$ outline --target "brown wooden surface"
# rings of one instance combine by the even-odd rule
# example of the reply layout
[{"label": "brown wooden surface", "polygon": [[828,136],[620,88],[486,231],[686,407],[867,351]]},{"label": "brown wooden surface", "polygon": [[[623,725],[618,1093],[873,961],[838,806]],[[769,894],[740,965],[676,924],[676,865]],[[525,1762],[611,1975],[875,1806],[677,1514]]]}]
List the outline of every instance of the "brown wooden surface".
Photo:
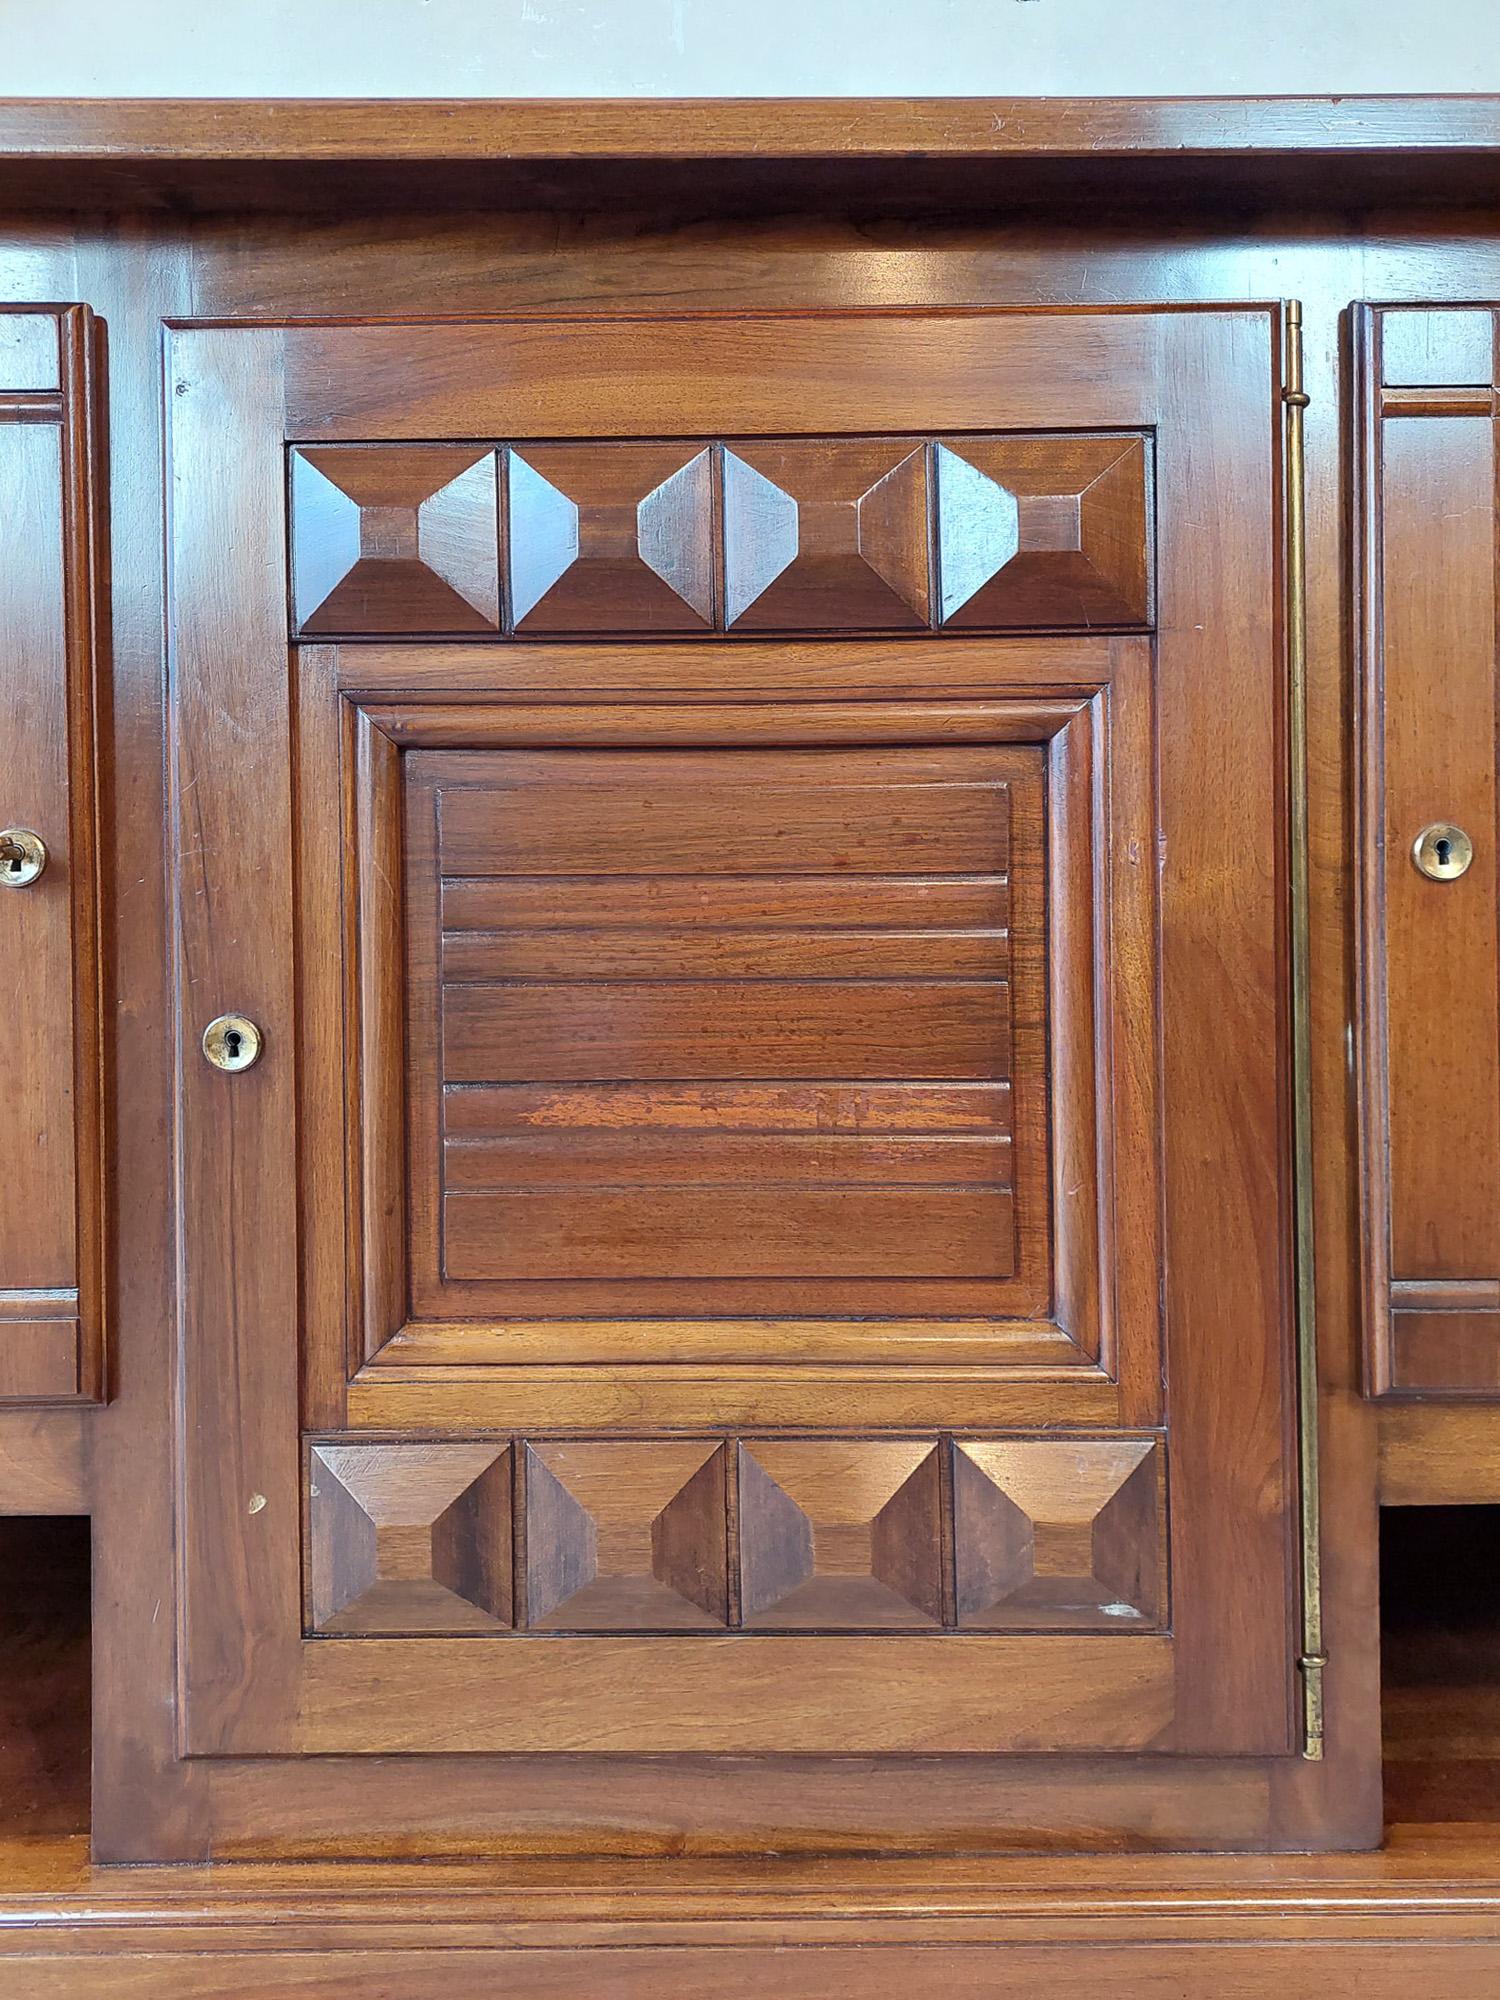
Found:
[{"label": "brown wooden surface", "polygon": [[[1095,318],[997,316],[689,320],[669,316],[631,326],[628,370],[612,367],[604,322],[176,330],[168,372],[173,392],[178,673],[192,680],[178,747],[179,793],[196,833],[179,907],[191,984],[257,973],[269,1052],[250,1083],[215,1112],[209,1079],[184,1046],[184,1116],[194,1125],[184,1227],[188,1352],[213,1344],[216,1368],[188,1363],[188,1736],[206,1755],[1256,1750],[1269,1758],[1291,1751],[1285,1301],[1274,1218],[1285,1210],[1285,1161],[1279,1150],[1283,1077],[1275,871],[1244,865],[1276,850],[1275,320],[1266,310]],[[967,439],[978,421],[1049,435],[1080,420],[1124,433],[1154,427],[1163,456],[1162,778],[1153,833],[1147,649],[1097,640],[1088,680],[1030,689],[1012,718],[1002,712],[999,741],[1047,744],[1047,1010],[1062,1050],[1058,1077],[1088,1079],[1146,1169],[1126,1213],[1100,1214],[1075,1133],[1056,1128],[1055,1190],[1041,1212],[1061,1251],[1054,1288],[1067,1315],[1096,1313],[1101,1385],[1122,1368],[1111,1420],[1152,1421],[1159,1293],[1165,1282],[1175,1477],[1171,1564],[1188,1578],[1170,1636],[854,1638],[893,1619],[890,1604],[942,1617],[940,1463],[866,1492],[863,1471],[896,1445],[855,1435],[767,1478],[739,1523],[740,1588],[752,1543],[750,1600],[768,1625],[778,1605],[833,1627],[805,1637],[577,1638],[563,1631],[531,1663],[524,1644],[500,1648],[481,1671],[469,1643],[374,1638],[301,1646],[286,1607],[298,1588],[296,1489],[283,1440],[296,1435],[293,1357],[264,1328],[297,1312],[299,1261],[284,1202],[323,1170],[322,1154],[304,1153],[299,1177],[288,1073],[300,1060],[288,994],[277,991],[295,951],[297,883],[235,890],[214,857],[267,785],[268,822],[291,847],[272,751],[289,773],[290,696],[301,741],[360,767],[360,724],[330,725],[318,709],[330,663],[320,651],[305,688],[298,662],[290,691],[267,585],[284,561],[280,523],[264,512],[281,467],[267,419],[281,434],[362,443],[420,426],[472,437],[496,429],[493,383],[507,377],[507,421],[614,439],[641,423],[719,435],[747,416],[774,437],[790,426],[829,433],[882,418]],[[414,925],[410,883],[553,873],[889,872],[895,854],[933,850],[941,871],[996,873],[996,828],[951,804],[939,826],[921,821],[920,782],[928,763],[951,791],[992,779],[969,752],[867,753],[812,731],[808,750],[766,753],[775,814],[749,789],[745,804],[713,780],[701,742],[683,765],[699,781],[649,815],[639,773],[591,748],[568,810],[534,790],[545,749],[507,763],[504,700],[458,710],[399,698],[424,673],[442,691],[445,663],[415,655],[390,667],[395,685],[377,705],[368,678],[383,662],[340,648],[335,674],[420,773],[452,756],[452,795],[428,830],[409,812],[406,854],[413,991],[430,975],[431,916]],[[440,1049],[450,1085],[826,1078],[829,1060],[795,1035],[869,1043],[853,1080],[1001,1081],[980,1064],[982,980],[873,985],[880,1018],[816,980],[765,982],[774,1005],[757,1010],[745,981],[691,1005],[668,981],[536,981],[495,1026],[497,1002],[483,981],[451,981]],[[588,1423],[588,1396],[616,1395],[610,1372],[582,1364],[555,1381],[367,1366],[365,1396],[386,1395],[386,1428],[432,1428],[422,1395],[447,1396],[438,1427],[531,1423],[538,1397],[555,1396],[553,1422]],[[1164,1101],[1192,1143],[1158,1169],[1149,1107],[1155,1096],[1150,875],[1140,865],[1163,838]],[[457,1280],[507,1277],[480,1257],[516,1223],[475,1190],[449,1196],[445,1254]],[[624,1430],[683,1422],[668,1369],[643,1367],[627,1385],[634,1406]],[[749,1390],[765,1421],[784,1371],[763,1363],[755,1385],[703,1370],[698,1389],[716,1422]],[[968,1372],[931,1372],[926,1423],[987,1421]],[[1086,1402],[1072,1370],[1025,1386],[1024,1422],[1064,1424]],[[1099,562],[1121,557],[1144,613],[1142,511],[1106,514]],[[543,1510],[555,1546],[536,1549],[526,1520],[528,1573],[590,1530],[558,1479]],[[842,1203],[875,1277],[911,1232]],[[230,401],[253,481],[227,482],[206,454]],[[226,608],[209,553],[221,543],[253,552],[233,588],[257,601],[253,621]],[[839,788],[914,790],[872,824],[852,823]],[[222,758],[227,703],[267,754],[253,773]],[[835,1419],[854,1432],[901,1421],[844,1383]],[[1217,618],[1239,635],[1212,699],[1200,653]],[[1011,814],[1007,870],[1037,861],[1040,827]],[[828,1383],[791,1368],[783,1376],[808,1426]],[[369,1569],[366,1531],[333,1521],[338,1561]],[[230,666],[225,634],[265,648],[264,677]],[[713,1247],[734,1228],[703,1194],[696,1231]],[[1014,1037],[1043,1012],[1015,966]],[[1206,741],[1228,714],[1238,756],[1232,777]],[[1102,1187],[1118,1169],[1111,1123],[1093,1140]],[[227,1408],[242,1404],[245,1422],[232,1452],[215,1447]],[[1226,498],[1200,544],[1206,467]],[[696,693],[715,693],[726,649],[702,656]],[[362,791],[345,806],[345,828],[369,827],[375,811]],[[1104,486],[1124,465],[1139,494],[1140,453],[1101,461]],[[1160,1171],[1169,1241],[1161,1259],[1151,1187]],[[1186,1248],[1211,1226],[1215,1283]],[[847,1495],[825,1495],[818,1484],[848,1458]],[[1232,1157],[1233,1204],[1204,1159]],[[348,917],[316,919],[315,937],[347,936]],[[246,343],[217,389],[221,342]],[[744,1270],[745,1245],[698,1274]],[[1010,1063],[1009,1047],[985,1031],[985,1062]],[[786,811],[806,857],[786,868]],[[252,1270],[233,1249],[235,1230],[259,1244]],[[310,799],[338,770],[328,761],[305,778]],[[1116,981],[1101,953],[1124,952],[1131,976]],[[1196,1329],[1210,1315],[1222,1334],[1211,1355]],[[915,1277],[944,1276],[919,1245]],[[976,1275],[1011,1276],[1012,1266],[976,1261]],[[1135,1538],[1154,1540],[1149,1498]]]},{"label": "brown wooden surface", "polygon": [[[1493,317],[1487,310],[1370,311],[1361,322],[1365,432],[1364,844],[1361,856],[1365,965],[1363,997],[1369,1368],[1377,1393],[1500,1393],[1500,957],[1496,910],[1500,787],[1497,782],[1495,355]],[[1474,862],[1456,881],[1429,881],[1413,864],[1412,844],[1425,825],[1440,821],[1460,824],[1473,839]]]},{"label": "brown wooden surface", "polygon": [[0,314],[0,510],[7,523],[9,553],[0,569],[0,615],[9,709],[0,782],[0,824],[37,833],[47,850],[40,877],[0,896],[0,958],[12,969],[4,1095],[0,1100],[0,1145],[9,1163],[12,1197],[0,1204],[0,1402],[94,1400],[104,1392],[102,1099],[104,1090],[95,736],[98,544],[104,501],[99,489],[96,331],[86,310]]},{"label": "brown wooden surface", "polygon": [[428,203],[613,206],[655,198],[735,214],[851,202],[867,213],[925,207],[993,213],[997,200],[1032,208],[1087,197],[1104,213],[1132,200],[1152,213],[1232,202],[1483,200],[1492,190],[1492,159],[1500,143],[1500,99],[1481,96],[1142,99],[453,100],[388,103],[353,100],[0,100],[0,189],[11,203],[56,207],[89,203],[307,208],[344,202],[412,209]]},{"label": "brown wooden surface", "polygon": [[1500,1430],[1493,1405],[1452,1400],[1385,1404],[1379,1411],[1379,1491],[1386,1505],[1500,1504]]},{"label": "brown wooden surface", "polygon": [[[1244,1846],[1294,1842],[1331,1788],[1354,1829],[1371,1838],[1373,1418],[1355,1396],[1358,1319],[1352,1307],[1353,1181],[1345,1132],[1350,829],[1346,810],[1350,726],[1341,603],[1340,316],[1353,298],[1468,301],[1500,293],[1500,268],[1488,222],[1415,211],[1430,184],[1410,157],[1389,163],[1404,207],[1370,220],[1306,208],[1335,184],[1300,168],[1300,214],[1264,217],[1250,234],[1222,216],[1181,227],[1115,228],[1096,210],[994,224],[994,192],[966,173],[992,217],[928,234],[804,214],[779,231],[702,221],[689,234],[667,220],[439,215],[308,217],[295,228],[256,215],[71,231],[60,221],[9,229],[0,256],[8,298],[88,297],[108,318],[114,367],[116,650],[112,824],[121,1009],[116,1193],[131,1254],[120,1270],[121,1327],[129,1364],[104,1424],[95,1484],[110,1519],[129,1527],[98,1536],[99,1730],[96,1824],[115,1852],[263,1852],[269,1827],[305,1852],[325,1852],[355,1825],[365,1851],[474,1851],[474,1844],[555,1842],[557,1808],[571,1801],[600,1843],[638,1853],[721,1838],[734,1845],[887,1844],[898,1821],[923,1845],[1038,1844],[1068,1797],[1110,1843],[1204,1842],[1211,1834],[1202,1772],[1176,1763],[1162,1775],[1120,1761],[1043,1781],[1004,1763],[939,1777],[922,1763],[838,1772],[841,1827],[792,1800],[771,1771],[740,1767],[730,1788],[696,1765],[670,1781],[649,1763],[607,1777],[514,1764],[502,1800],[478,1769],[445,1763],[441,1779],[383,1760],[314,1760],[301,1775],[233,1761],[217,1772],[173,1761],[167,1369],[172,1265],[161,1213],[169,1119],[164,1085],[162,895],[157,341],[163,315],[430,310],[435,282],[455,311],[488,312],[524,299],[555,310],[680,296],[736,309],[861,301],[1089,303],[1299,294],[1308,326],[1314,814],[1314,963],[1320,1319],[1324,1364],[1325,1522],[1331,1569],[1330,1766],[1286,1772],[1274,1791],[1253,1759],[1219,1800],[1218,1836]],[[1345,1927],[1338,1964],[1367,1988],[1386,1971],[1407,1992],[1430,1982],[1430,1967],[1379,1944],[1350,1950],[1371,1880],[1385,1880],[1407,1926],[1473,1939],[1483,1855],[1448,1845],[1404,1877],[1402,1854],[1338,1868],[1369,1870],[1332,1919],[1320,1895],[1272,1918],[1298,1937],[1326,1921]],[[1265,1874],[1204,1863],[1218,1870],[1212,1900],[1245,1895],[1263,1912]],[[641,668],[618,647],[589,671],[638,687]],[[1484,1463],[1477,1437],[1449,1464],[1477,1490]],[[1255,1975],[1283,1983],[1300,1959],[1280,1949]],[[566,686],[562,668],[535,650],[536,685]],[[632,1828],[631,1807],[652,1798],[658,1832]],[[1220,133],[1242,130],[1237,109],[1212,108]],[[1410,110],[1471,121],[1472,104]],[[829,667],[802,663],[801,684],[823,686]],[[1217,1949],[1204,1966],[1208,1991],[1225,1956]],[[802,207],[817,198],[814,176],[800,177]],[[1188,163],[1162,160],[1180,190]],[[1084,1920],[1071,1904],[1056,1917],[1065,1929]],[[991,674],[976,653],[971,684]],[[1326,1961],[1307,1959],[1325,1988]]]}]

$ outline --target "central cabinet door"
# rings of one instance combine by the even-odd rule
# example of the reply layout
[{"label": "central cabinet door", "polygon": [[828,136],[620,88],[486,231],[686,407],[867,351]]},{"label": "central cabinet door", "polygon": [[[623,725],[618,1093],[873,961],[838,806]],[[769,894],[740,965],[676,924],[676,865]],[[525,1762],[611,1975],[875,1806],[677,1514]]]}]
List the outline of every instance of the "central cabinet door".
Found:
[{"label": "central cabinet door", "polygon": [[[1089,1753],[1099,1784],[1190,1752],[1208,1836],[1236,1811],[1232,1761],[1295,1755],[1296,1504],[1290,1325],[1276,315],[1249,310],[1189,313],[872,315],[178,329],[169,344],[182,1020],[184,1671],[186,1750],[204,1758],[401,1758],[503,1788],[623,1757],[695,1761],[712,1830],[714,1785],[748,1755],[836,1831],[843,1762]],[[1077,1764],[1041,1824],[1089,1821]]]}]

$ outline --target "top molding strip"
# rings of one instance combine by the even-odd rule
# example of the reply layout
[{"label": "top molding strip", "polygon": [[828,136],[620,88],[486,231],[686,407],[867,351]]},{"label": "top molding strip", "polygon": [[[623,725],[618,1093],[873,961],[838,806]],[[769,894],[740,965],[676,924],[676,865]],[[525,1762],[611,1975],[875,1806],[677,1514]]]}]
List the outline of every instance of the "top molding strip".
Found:
[{"label": "top molding strip", "polygon": [[343,99],[0,99],[0,159],[85,161],[509,161],[638,160],[983,159],[1192,156],[1477,153],[1500,157],[1500,95],[1341,97],[1106,98],[365,100]]},{"label": "top molding strip", "polygon": [[888,210],[936,205],[992,209],[997,199],[1048,202],[1089,189],[1121,199],[1246,200],[1304,207],[1346,201],[1493,203],[1500,186],[1500,95],[1338,98],[485,100],[0,99],[0,196],[14,205],[153,204],[315,206],[330,199],[406,207],[464,200],[532,207],[580,203],[631,206],[689,199],[698,210],[851,204]]}]

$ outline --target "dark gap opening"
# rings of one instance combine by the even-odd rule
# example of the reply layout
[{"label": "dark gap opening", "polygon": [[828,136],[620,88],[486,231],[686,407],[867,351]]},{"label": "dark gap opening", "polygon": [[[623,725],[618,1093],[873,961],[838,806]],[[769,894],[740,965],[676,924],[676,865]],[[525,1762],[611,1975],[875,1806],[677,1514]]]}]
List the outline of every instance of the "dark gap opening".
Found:
[{"label": "dark gap opening", "polygon": [[1387,1825],[1500,1821],[1500,1506],[1387,1507],[1381,1515],[1382,1701]]},{"label": "dark gap opening", "polygon": [[89,1828],[90,1769],[90,1522],[76,1517],[0,1517],[0,1842],[87,1836]]}]

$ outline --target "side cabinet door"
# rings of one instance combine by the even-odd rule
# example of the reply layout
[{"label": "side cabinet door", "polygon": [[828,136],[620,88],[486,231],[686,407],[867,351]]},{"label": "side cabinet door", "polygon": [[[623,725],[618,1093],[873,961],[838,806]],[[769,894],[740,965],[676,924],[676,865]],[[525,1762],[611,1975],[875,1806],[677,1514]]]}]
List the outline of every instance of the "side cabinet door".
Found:
[{"label": "side cabinet door", "polygon": [[5,968],[6,1018],[0,1067],[0,1151],[8,1190],[0,1208],[0,1403],[91,1400],[103,1394],[100,964],[95,799],[95,459],[93,439],[94,325],[86,308],[0,309],[0,667],[6,711],[0,729],[0,964]]},{"label": "side cabinet door", "polygon": [[1027,1756],[1033,1824],[1086,1830],[1103,1794],[1037,1753],[1099,1755],[1098,1786],[1152,1786],[1170,1755],[1190,1755],[1199,1836],[1245,1838],[1246,1797],[1299,1751],[1283,742],[1278,314],[1261,308],[1202,312],[895,314],[173,329],[168,352],[181,966],[185,1735],[194,1756],[363,1760],[367,1784],[504,1784],[486,1811],[551,1812],[557,1840],[592,1839],[621,1758],[640,1758],[615,1826],[649,1822],[655,1787],[691,1772],[705,1828],[726,1808],[839,1829],[854,1756],[966,1787],[973,1757]]},{"label": "side cabinet door", "polygon": [[1360,317],[1364,430],[1363,812],[1361,866],[1365,986],[1365,1180],[1368,1191],[1369,1375],[1375,1392],[1500,1395],[1500,877],[1497,873],[1496,375],[1494,311],[1477,307],[1366,309]]}]

